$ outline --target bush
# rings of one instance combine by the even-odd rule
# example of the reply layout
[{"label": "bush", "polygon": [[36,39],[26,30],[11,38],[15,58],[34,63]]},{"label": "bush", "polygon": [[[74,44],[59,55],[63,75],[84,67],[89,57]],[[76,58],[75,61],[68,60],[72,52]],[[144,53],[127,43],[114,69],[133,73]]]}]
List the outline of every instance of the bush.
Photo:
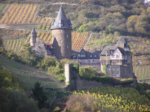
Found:
[{"label": "bush", "polygon": [[85,67],[87,68],[80,67],[79,70],[79,74],[81,77],[82,78],[86,78],[84,79],[90,80],[91,78],[96,76],[97,74],[98,73],[94,70],[93,69],[92,67]]},{"label": "bush", "polygon": [[57,61],[56,58],[55,58],[48,56],[47,57],[43,57],[45,58],[41,61],[41,67],[45,69],[46,70],[48,70],[48,67],[52,66],[56,66]]},{"label": "bush", "polygon": [[68,110],[69,110],[73,112],[93,112],[93,110],[98,110],[93,107],[97,107],[96,106],[94,102],[96,101],[95,98],[94,98],[89,94],[83,94],[85,95],[80,96],[82,95],[70,95],[69,99],[66,104],[67,111]]},{"label": "bush", "polygon": [[77,73],[79,73],[79,64],[78,63],[74,63],[72,69],[74,71]]},{"label": "bush", "polygon": [[32,99],[28,99],[25,95],[25,94],[19,91],[11,91],[9,95],[9,99],[8,106],[10,111],[15,112],[37,112],[38,111],[38,107],[37,109],[36,105]]}]

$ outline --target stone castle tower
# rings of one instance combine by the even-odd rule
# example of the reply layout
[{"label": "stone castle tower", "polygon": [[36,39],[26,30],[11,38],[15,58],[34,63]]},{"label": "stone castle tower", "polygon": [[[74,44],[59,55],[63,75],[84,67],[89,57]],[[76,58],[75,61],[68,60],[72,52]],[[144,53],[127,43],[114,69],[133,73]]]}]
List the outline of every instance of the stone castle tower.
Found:
[{"label": "stone castle tower", "polygon": [[34,28],[33,28],[31,32],[30,43],[31,46],[34,47],[36,42],[36,34],[37,34]]},{"label": "stone castle tower", "polygon": [[70,19],[67,19],[67,18],[62,7],[63,6],[61,6],[57,16],[55,20],[54,19],[51,25],[52,34],[53,42],[53,52],[57,59],[65,59],[63,58],[71,59],[72,46],[71,37],[72,37],[71,35],[72,25]]}]

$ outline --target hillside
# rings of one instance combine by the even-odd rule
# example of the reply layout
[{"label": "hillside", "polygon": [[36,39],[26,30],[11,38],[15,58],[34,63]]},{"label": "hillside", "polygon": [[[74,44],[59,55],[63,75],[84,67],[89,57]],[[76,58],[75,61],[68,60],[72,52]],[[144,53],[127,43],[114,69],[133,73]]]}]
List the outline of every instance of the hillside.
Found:
[{"label": "hillside", "polygon": [[16,62],[8,59],[7,58],[0,55],[0,66],[1,66],[8,71],[9,71],[14,75],[18,77],[20,81],[20,85],[24,88],[27,88],[25,89],[29,90],[34,87],[33,86],[35,82],[40,81],[40,82],[43,86],[45,88],[64,88],[65,86],[65,84],[58,81],[51,75],[44,71],[36,69],[37,68],[30,67]]},{"label": "hillside", "polygon": [[[80,1],[57,1],[51,0],[47,1],[39,0],[37,1],[25,0],[22,2],[11,2],[14,4],[1,4],[0,7],[1,16],[0,25],[0,34],[3,40],[4,47],[8,50],[13,50],[17,54],[21,50],[23,45],[29,42],[31,28],[36,27],[37,35],[38,37],[46,42],[51,44],[51,37],[50,24],[53,18],[55,18],[59,9],[60,5],[63,5],[67,17],[71,19],[73,25],[72,40],[72,50],[79,50],[83,48],[89,51],[98,50],[102,50],[104,46],[109,45],[114,45],[118,40],[120,36],[127,35],[123,38],[127,38],[130,47],[133,54],[133,65],[137,65],[134,68],[135,74],[139,80],[149,78],[149,73],[144,70],[146,72],[141,72],[141,70],[136,68],[140,67],[139,60],[145,60],[149,59],[150,50],[149,49],[150,45],[149,34],[149,8],[145,6],[140,2],[135,2],[124,0],[126,1],[119,2],[114,0],[110,1],[108,0],[102,1],[104,0],[94,1],[90,0],[86,1],[78,0]],[[141,24],[144,29],[140,29],[140,31],[147,31],[143,33],[139,33],[136,26]],[[141,68],[145,69],[150,68],[147,66]],[[145,66],[150,62],[146,61]]]}]

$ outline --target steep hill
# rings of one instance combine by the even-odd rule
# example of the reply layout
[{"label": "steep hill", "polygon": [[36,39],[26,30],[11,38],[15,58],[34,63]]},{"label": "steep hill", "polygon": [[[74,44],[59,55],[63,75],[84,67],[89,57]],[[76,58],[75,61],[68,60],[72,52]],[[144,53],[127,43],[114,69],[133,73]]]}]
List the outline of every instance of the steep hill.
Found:
[{"label": "steep hill", "polygon": [[[0,4],[0,16],[1,20],[0,20],[1,36],[4,40],[4,45],[7,50],[12,50],[17,53],[21,48],[22,45],[29,42],[30,32],[33,27],[35,27],[39,37],[47,43],[51,43],[51,38],[50,25],[53,17],[55,18],[59,9],[60,5],[63,5],[67,17],[71,19],[73,25],[72,42],[73,42],[72,47],[73,50],[79,50],[84,47],[87,50],[102,50],[104,46],[109,45],[114,45],[121,35],[128,39],[129,45],[133,54],[134,65],[138,65],[138,61],[142,59],[150,59],[150,39],[149,41],[150,34],[149,30],[150,22],[150,8],[146,6],[141,2],[135,2],[135,0],[126,0],[122,1],[118,0],[58,0],[60,1],[52,0],[9,0],[4,0],[0,2],[9,4]],[[148,78],[144,76],[149,76],[149,73],[144,73],[147,74],[142,76],[138,74],[143,72],[136,71],[137,75],[143,79]],[[76,33],[73,31],[78,31]],[[134,70],[139,70],[138,68]],[[78,32],[82,32],[83,33],[78,33]],[[88,32],[88,34],[84,32]]]},{"label": "steep hill", "polygon": [[7,58],[0,55],[0,66],[1,66],[8,71],[9,71],[13,74],[19,78],[21,83],[19,84],[24,88],[29,89],[33,88],[35,82],[40,81],[40,82],[43,86],[45,88],[61,88],[65,87],[65,84],[58,81],[51,75],[45,72],[46,71],[39,70],[35,68],[24,65],[8,59]]}]

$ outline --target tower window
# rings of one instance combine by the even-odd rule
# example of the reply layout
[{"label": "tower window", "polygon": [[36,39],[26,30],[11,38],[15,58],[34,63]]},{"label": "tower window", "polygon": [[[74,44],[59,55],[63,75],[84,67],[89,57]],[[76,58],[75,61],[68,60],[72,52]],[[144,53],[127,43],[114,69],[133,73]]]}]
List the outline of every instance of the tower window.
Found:
[{"label": "tower window", "polygon": [[69,46],[66,47],[69,48]]},{"label": "tower window", "polygon": [[63,24],[59,24],[59,27],[63,27]]},{"label": "tower window", "polygon": [[67,35],[67,39],[69,36],[70,35]]},{"label": "tower window", "polygon": [[60,43],[62,43],[62,40],[60,40]]},{"label": "tower window", "polygon": [[59,31],[62,32],[62,29]]}]

